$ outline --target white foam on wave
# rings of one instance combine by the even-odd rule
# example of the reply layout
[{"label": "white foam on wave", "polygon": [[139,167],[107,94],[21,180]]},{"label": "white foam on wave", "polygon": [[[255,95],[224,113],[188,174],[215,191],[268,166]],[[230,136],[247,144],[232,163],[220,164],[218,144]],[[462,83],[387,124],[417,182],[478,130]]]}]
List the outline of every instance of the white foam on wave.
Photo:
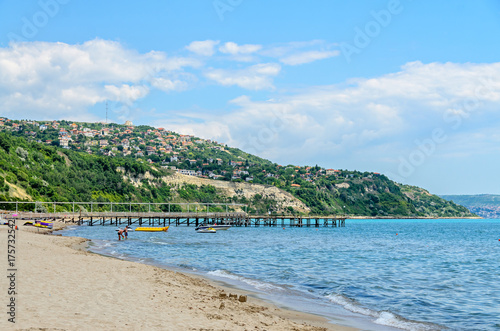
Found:
[{"label": "white foam on wave", "polygon": [[412,321],[404,318],[396,314],[386,311],[378,311],[363,307],[355,301],[339,294],[331,294],[326,297],[332,302],[339,305],[352,312],[375,318],[374,323],[397,328],[404,330],[419,331],[441,330],[443,328],[438,325],[430,323]]},{"label": "white foam on wave", "polygon": [[92,240],[90,245],[92,250],[95,251],[100,251],[111,247],[115,247],[116,245],[117,244],[110,241],[104,240]]},{"label": "white foam on wave", "polygon": [[271,290],[276,291],[282,291],[283,288],[268,283],[247,278],[233,274],[225,270],[217,270],[208,272],[209,275],[214,276],[221,278],[225,278],[235,280],[249,285],[259,290],[263,291],[267,291]]},{"label": "white foam on wave", "polygon": [[357,313],[368,316],[374,317],[378,317],[378,315],[376,311],[366,308],[365,308],[361,306],[353,300],[350,299],[344,296],[337,294],[331,294],[333,295],[328,295],[327,297],[330,301],[343,307],[352,312]]},{"label": "white foam on wave", "polygon": [[442,328],[438,326],[433,324],[408,320],[391,312],[383,311],[379,313],[379,317],[374,321],[374,323],[382,325],[390,326],[398,328],[405,330],[426,331],[437,330],[441,330]]}]

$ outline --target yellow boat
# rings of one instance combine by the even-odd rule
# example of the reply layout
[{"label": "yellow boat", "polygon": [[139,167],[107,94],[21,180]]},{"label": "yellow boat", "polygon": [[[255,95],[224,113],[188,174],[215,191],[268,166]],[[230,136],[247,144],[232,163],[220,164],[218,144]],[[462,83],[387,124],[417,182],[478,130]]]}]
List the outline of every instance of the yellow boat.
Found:
[{"label": "yellow boat", "polygon": [[155,232],[167,232],[169,227],[169,226],[166,227],[138,227],[133,231]]},{"label": "yellow boat", "polygon": [[[52,229],[53,227],[53,222],[45,221],[41,221],[37,220],[36,219],[35,224],[31,224],[34,225],[36,227],[47,228]],[[25,224],[26,226],[26,223]]]}]

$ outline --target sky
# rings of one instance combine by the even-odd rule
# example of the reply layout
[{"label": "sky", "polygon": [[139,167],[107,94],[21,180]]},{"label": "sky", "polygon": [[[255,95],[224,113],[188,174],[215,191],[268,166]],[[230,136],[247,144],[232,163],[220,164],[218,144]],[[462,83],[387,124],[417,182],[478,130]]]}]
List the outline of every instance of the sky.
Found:
[{"label": "sky", "polygon": [[220,142],[284,165],[319,165],[326,168],[379,172],[400,183],[420,186],[435,194],[500,194],[500,13],[500,0],[467,1],[395,0],[384,1],[206,0],[131,1],[23,0],[0,0],[0,115],[13,119],[52,120],[122,123],[130,119],[135,125],[149,125]]}]

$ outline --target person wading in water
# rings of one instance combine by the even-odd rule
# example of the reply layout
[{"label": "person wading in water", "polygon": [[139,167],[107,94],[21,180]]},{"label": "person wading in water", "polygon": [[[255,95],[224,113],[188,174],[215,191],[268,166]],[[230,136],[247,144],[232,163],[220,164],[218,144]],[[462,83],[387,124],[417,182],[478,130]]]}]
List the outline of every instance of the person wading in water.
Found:
[{"label": "person wading in water", "polygon": [[123,233],[126,231],[122,229],[119,229],[118,232],[118,240],[121,240],[122,238],[125,239],[125,237]]}]

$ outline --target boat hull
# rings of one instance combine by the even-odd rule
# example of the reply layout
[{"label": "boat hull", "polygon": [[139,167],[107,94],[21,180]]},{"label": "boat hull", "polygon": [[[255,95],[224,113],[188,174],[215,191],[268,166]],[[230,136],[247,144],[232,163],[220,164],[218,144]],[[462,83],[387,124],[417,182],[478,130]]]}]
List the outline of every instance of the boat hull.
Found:
[{"label": "boat hull", "polygon": [[223,230],[227,230],[231,228],[233,226],[229,225],[202,225],[197,227],[196,230],[199,230],[211,228],[215,229],[216,231]]},{"label": "boat hull", "polygon": [[138,227],[134,229],[134,231],[145,232],[167,232],[169,227],[168,226],[166,227]]},{"label": "boat hull", "polygon": [[216,233],[216,230],[214,229],[210,229],[206,228],[208,229],[199,229],[195,231],[198,233]]}]

